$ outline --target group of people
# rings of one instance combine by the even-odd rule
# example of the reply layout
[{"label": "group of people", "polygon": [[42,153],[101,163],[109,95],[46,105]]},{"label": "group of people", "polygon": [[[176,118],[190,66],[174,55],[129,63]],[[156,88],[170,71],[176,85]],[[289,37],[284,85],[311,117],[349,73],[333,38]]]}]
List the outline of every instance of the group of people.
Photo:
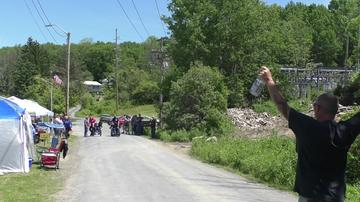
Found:
[{"label": "group of people", "polygon": [[[130,116],[129,115],[125,115],[117,117],[118,116],[114,116],[109,124],[110,124],[111,129],[118,130],[120,135],[121,134],[138,135],[143,135],[144,133],[144,125],[143,118],[141,114]],[[95,117],[93,116],[87,116],[84,120],[84,137],[86,137],[89,131],[91,132],[93,127],[94,128],[95,128],[102,125],[101,121],[97,122]],[[155,117],[150,122],[151,133],[152,137],[155,137],[156,126],[157,124]]]},{"label": "group of people", "polygon": [[97,123],[96,118],[93,116],[87,116],[89,117],[85,117],[84,122],[84,137],[87,137],[88,132],[90,132],[90,136],[93,136],[94,135],[96,130],[101,130],[102,124],[101,122]]},{"label": "group of people", "polygon": [[70,133],[72,130],[72,122],[69,117],[69,116],[66,115],[64,116],[57,115],[54,120],[53,123],[65,126],[63,128],[63,129],[54,128],[54,135],[51,142],[51,147],[55,149],[58,144],[60,138],[60,143],[58,147],[58,151],[63,153],[63,158],[67,157],[66,156],[68,151],[68,138],[70,137]]},{"label": "group of people", "polygon": [[[57,124],[53,128],[49,127],[50,132],[51,136],[51,148],[58,148],[59,152],[63,152],[63,157],[64,159],[67,154],[68,148],[68,138],[70,137],[70,133],[72,130],[72,122],[68,116],[64,115],[60,115],[58,114],[50,121],[54,124]],[[32,130],[34,139],[34,143],[38,143],[40,140],[40,134],[47,132],[43,128],[38,125],[42,123],[40,119],[34,117],[33,119],[32,117]]]}]

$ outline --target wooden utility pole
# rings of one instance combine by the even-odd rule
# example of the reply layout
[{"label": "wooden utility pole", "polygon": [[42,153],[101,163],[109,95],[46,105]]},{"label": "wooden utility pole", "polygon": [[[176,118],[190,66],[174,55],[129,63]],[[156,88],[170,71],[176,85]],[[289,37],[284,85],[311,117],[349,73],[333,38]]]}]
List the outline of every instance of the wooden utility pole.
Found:
[{"label": "wooden utility pole", "polygon": [[164,60],[163,43],[163,38],[161,38],[160,56],[160,72],[161,76],[160,81],[160,95],[159,99],[160,109],[159,117],[160,121],[160,128],[163,128],[163,89],[164,71]]},{"label": "wooden utility pole", "polygon": [[118,33],[116,28],[115,32],[116,36],[115,38],[116,54],[115,71],[114,70],[115,75],[116,85],[116,111],[118,111],[119,107],[119,93],[118,76],[118,71],[119,59],[119,55],[118,38]]}]

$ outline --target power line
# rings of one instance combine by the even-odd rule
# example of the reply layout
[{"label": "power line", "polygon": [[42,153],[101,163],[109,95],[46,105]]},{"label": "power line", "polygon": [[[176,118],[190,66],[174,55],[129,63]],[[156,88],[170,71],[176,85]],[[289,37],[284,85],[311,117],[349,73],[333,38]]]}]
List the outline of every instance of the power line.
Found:
[{"label": "power line", "polygon": [[148,36],[150,36],[150,35],[147,29],[144,24],[142,19],[136,6],[134,2],[134,0],[131,0],[136,12],[139,19],[144,29]]},{"label": "power line", "polygon": [[138,35],[143,42],[143,38],[142,36],[136,28],[135,26],[127,14],[123,6],[122,5],[119,0],[116,0],[119,5],[127,18],[131,25]]},{"label": "power line", "polygon": [[46,23],[39,11],[34,1],[35,0],[32,0],[32,3],[37,12],[37,13],[41,19],[44,25],[48,31],[50,35],[55,42],[56,43],[58,43],[56,39],[54,37],[50,31],[48,27],[46,27],[47,24]]},{"label": "power line", "polygon": [[36,20],[36,19],[33,14],[27,2],[25,1],[27,0],[23,0],[26,6],[26,7],[28,10],[32,18],[35,23],[41,34],[45,40],[46,41],[48,41],[47,37],[45,35],[40,26]]},{"label": "power line", "polygon": [[[39,6],[41,10],[47,21],[47,24],[49,25],[53,24],[51,22],[47,16],[41,4],[40,0],[37,0]],[[66,36],[58,32],[54,27],[55,26],[51,26],[51,27],[54,31],[55,32],[60,36],[65,37],[66,37]]]},{"label": "power line", "polygon": [[168,35],[166,33],[166,32],[164,24],[161,18],[161,16],[158,4],[157,0],[155,0],[155,2],[158,14],[161,22],[164,33],[164,36]]}]

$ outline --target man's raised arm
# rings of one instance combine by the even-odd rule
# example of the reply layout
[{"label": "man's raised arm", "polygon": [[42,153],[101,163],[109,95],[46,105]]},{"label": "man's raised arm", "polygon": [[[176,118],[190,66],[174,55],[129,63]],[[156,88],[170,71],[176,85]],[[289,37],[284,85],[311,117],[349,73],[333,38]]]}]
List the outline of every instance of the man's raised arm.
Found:
[{"label": "man's raised arm", "polygon": [[272,100],[275,104],[280,112],[287,120],[289,119],[289,115],[290,109],[287,103],[287,102],[281,94],[277,87],[276,86],[275,82],[272,77],[272,75],[270,71],[267,67],[263,66],[262,66],[259,73],[262,79],[265,83],[267,87]]}]

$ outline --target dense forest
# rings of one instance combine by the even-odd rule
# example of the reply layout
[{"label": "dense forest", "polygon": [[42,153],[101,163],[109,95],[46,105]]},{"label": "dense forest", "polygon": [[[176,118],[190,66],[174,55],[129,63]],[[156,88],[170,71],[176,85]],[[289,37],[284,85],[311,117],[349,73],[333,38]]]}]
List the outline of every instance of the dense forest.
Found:
[{"label": "dense forest", "polygon": [[[136,104],[157,103],[159,92],[163,92],[165,101],[171,100],[171,86],[193,67],[204,66],[214,68],[222,74],[227,88],[227,106],[243,106],[248,104],[251,98],[248,92],[249,87],[256,76],[259,66],[265,64],[273,68],[276,75],[278,67],[285,65],[305,68],[311,63],[321,63],[330,68],[356,66],[360,51],[359,37],[360,31],[360,0],[332,0],[328,6],[318,5],[308,5],[290,2],[287,6],[268,5],[258,0],[203,0],[199,1],[187,0],[172,0],[168,5],[171,15],[163,18],[170,30],[170,37],[163,41],[170,65],[165,71],[165,79],[160,87],[160,66],[152,58],[152,51],[160,48],[160,41],[152,36],[142,43],[126,42],[119,44],[119,56],[120,60],[118,70],[115,69],[115,43],[97,41],[87,38],[71,46],[70,99],[71,106],[79,102],[87,95],[81,85],[84,80],[95,80],[101,82],[104,78],[113,81],[118,71],[120,97],[120,101]],[[65,82],[66,76],[66,45],[40,44],[34,38],[29,38],[24,46],[4,47],[0,49],[0,94],[4,96],[14,95],[23,98],[33,99],[49,107],[49,82],[55,73]],[[64,85],[55,87],[55,111],[62,112],[64,101]],[[115,99],[115,85],[107,85],[104,91],[106,99]],[[280,81],[280,85],[285,85],[286,81]]]}]

